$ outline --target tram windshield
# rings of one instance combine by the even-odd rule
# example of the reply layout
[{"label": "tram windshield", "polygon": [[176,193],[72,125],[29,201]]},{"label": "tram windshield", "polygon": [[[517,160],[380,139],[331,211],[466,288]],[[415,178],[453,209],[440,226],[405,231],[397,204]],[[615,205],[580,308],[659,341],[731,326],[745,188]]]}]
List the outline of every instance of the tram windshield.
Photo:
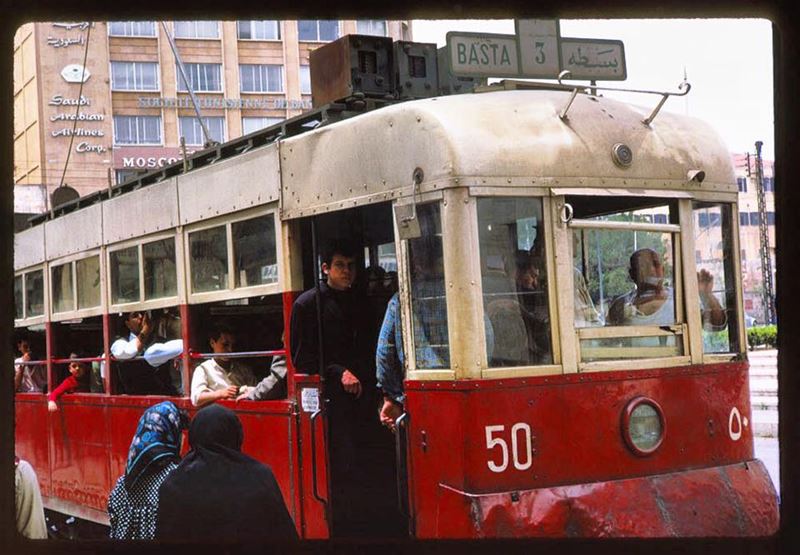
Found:
[{"label": "tram windshield", "polygon": [[486,318],[487,335],[494,338],[488,357],[489,367],[524,366],[553,363],[552,357],[545,260],[543,213],[541,198],[479,198],[477,204],[479,235],[480,262],[484,311]]}]

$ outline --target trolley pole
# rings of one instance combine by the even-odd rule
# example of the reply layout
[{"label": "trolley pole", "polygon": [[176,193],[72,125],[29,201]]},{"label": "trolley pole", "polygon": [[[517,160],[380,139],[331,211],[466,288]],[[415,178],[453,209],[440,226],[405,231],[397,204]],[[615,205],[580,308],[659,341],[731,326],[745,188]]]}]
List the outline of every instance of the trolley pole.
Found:
[{"label": "trolley pole", "polygon": [[774,290],[772,280],[772,265],[769,247],[769,241],[765,195],[764,187],[763,164],[761,153],[763,141],[756,141],[756,179],[757,199],[759,218],[759,247],[763,286],[763,298],[765,321],[770,324],[775,323]]}]

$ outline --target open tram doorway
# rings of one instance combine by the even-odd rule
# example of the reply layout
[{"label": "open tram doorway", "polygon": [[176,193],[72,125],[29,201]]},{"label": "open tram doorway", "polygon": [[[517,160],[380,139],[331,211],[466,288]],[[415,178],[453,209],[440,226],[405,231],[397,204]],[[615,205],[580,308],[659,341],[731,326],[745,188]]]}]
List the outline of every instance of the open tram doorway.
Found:
[{"label": "open tram doorway", "polygon": [[[397,273],[398,269],[391,203],[382,203],[307,218],[301,221],[303,276],[304,291],[313,290],[327,282],[321,269],[332,244],[344,244],[351,249],[355,264],[355,278],[346,294],[357,309],[352,315],[360,337],[356,342],[365,355],[361,359],[365,367],[358,369],[363,392],[352,410],[341,411],[329,383],[324,386],[326,400],[329,491],[329,524],[332,537],[371,538],[403,537],[408,535],[408,518],[398,509],[398,480],[405,484],[406,476],[398,477],[394,434],[379,423],[379,413],[382,396],[376,385],[375,368],[375,351],[388,302],[398,289]],[[330,357],[323,347],[321,354],[324,362]]]}]

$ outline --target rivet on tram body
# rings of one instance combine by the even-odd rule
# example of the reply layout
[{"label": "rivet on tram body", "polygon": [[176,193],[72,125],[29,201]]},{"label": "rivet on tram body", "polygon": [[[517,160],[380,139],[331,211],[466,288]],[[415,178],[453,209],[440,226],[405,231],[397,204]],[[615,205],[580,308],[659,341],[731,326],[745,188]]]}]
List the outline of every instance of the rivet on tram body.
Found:
[{"label": "rivet on tram body", "polygon": [[512,179],[511,178],[507,178],[507,183],[509,183],[509,185],[512,181]]},{"label": "rivet on tram body", "polygon": [[417,122],[421,122],[421,117],[419,116],[417,116],[416,120]]}]

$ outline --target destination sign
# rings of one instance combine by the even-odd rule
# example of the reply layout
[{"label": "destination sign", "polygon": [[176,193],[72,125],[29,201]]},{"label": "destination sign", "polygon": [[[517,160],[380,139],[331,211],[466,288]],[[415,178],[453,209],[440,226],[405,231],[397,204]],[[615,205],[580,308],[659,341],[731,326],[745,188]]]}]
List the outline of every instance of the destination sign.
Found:
[{"label": "destination sign", "polygon": [[625,80],[627,75],[625,61],[623,41],[615,40],[571,38],[561,38],[560,43],[562,70],[569,70],[571,74],[568,79],[611,80]]},{"label": "destination sign", "polygon": [[446,36],[447,44],[450,54],[449,59],[450,71],[453,76],[485,76],[508,77],[518,76],[519,68],[516,36],[512,35],[468,33],[464,32],[448,32]]},{"label": "destination sign", "polygon": [[559,55],[559,24],[557,19],[529,19],[527,20],[516,20],[515,25],[518,42],[520,66],[520,76],[535,78],[554,78],[558,76],[560,70]]}]

